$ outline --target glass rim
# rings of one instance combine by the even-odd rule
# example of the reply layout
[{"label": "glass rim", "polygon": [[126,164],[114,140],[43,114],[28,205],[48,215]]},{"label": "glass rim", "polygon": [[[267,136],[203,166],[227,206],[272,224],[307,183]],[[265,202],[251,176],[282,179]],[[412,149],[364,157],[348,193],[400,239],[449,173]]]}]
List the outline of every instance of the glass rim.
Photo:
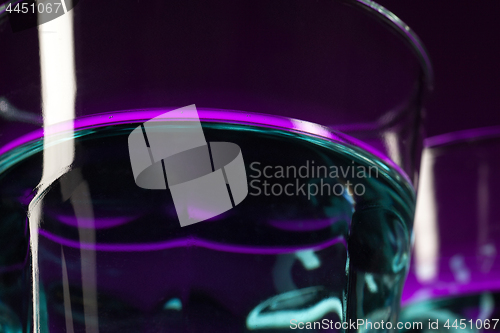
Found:
[{"label": "glass rim", "polygon": [[[207,122],[227,121],[227,115],[231,114],[231,123],[253,126],[257,126],[290,131],[360,148],[374,156],[388,167],[397,172],[414,191],[414,186],[406,172],[398,165],[382,152],[374,148],[360,140],[331,128],[308,121],[282,116],[232,110],[207,108],[202,108],[197,111],[200,120]],[[47,135],[57,135],[69,131],[82,130],[114,125],[145,122],[179,107],[171,107],[169,108],[157,108],[113,111],[83,116],[75,119],[54,124],[48,127],[34,130],[11,141],[0,147],[0,157],[5,155],[29,143],[42,139]],[[190,120],[187,118],[170,118],[174,120]],[[0,165],[3,160],[0,158]]]},{"label": "glass rim", "polygon": [[429,149],[451,145],[454,145],[474,142],[491,139],[500,139],[500,124],[495,126],[483,127],[452,132],[439,135],[427,138],[424,141],[424,147]]},{"label": "glass rim", "polygon": [[412,50],[419,62],[423,75],[422,81],[428,92],[432,91],[434,86],[434,71],[428,52],[423,43],[416,33],[403,21],[399,17],[383,6],[371,0],[340,0],[344,2],[352,3],[372,14],[383,22],[387,24],[399,34]]}]

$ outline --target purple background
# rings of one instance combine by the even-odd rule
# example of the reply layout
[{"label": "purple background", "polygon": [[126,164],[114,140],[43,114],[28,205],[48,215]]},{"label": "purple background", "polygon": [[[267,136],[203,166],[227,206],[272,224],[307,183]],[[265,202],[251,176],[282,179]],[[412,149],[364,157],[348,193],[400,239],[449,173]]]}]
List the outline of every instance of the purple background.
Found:
[{"label": "purple background", "polygon": [[[500,3],[495,0],[468,2],[421,0],[380,0],[379,3],[393,12],[409,25],[422,39],[428,50],[435,69],[435,86],[434,93],[427,102],[426,133],[431,136],[459,130],[500,124],[500,94],[496,93],[500,85],[500,66],[498,62],[500,58],[500,30],[497,19],[500,8]],[[0,138],[6,137],[10,129],[1,126]],[[7,69],[3,68],[0,73]]]},{"label": "purple background", "polygon": [[498,17],[500,2],[494,0],[476,1],[394,0],[380,0],[379,3],[389,9],[412,28],[419,36],[427,48],[434,66],[435,74],[435,88],[433,94],[427,103],[426,128],[427,137],[454,131],[500,124],[500,96],[499,92],[500,82],[500,29]]}]

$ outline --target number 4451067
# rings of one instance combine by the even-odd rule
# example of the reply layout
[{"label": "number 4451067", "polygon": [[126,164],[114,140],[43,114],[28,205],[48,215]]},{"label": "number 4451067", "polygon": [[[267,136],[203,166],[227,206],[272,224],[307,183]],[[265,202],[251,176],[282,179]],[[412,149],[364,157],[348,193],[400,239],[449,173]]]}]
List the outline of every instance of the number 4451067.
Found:
[{"label": "number 4451067", "polygon": [[483,319],[472,320],[472,319],[468,321],[465,319],[455,320],[451,324],[449,318],[444,325],[444,327],[448,328],[465,329],[470,327],[470,329],[495,329],[499,321],[499,319],[487,319],[481,320]]},{"label": "number 4451067", "polygon": [[36,4],[34,3],[29,4],[24,2],[22,3],[18,3],[14,6],[12,6],[12,3],[9,3],[6,9],[6,11],[10,13],[14,12],[19,13],[49,13],[47,14],[53,13],[57,13],[61,8],[61,3],[45,3],[47,4],[41,3]]}]

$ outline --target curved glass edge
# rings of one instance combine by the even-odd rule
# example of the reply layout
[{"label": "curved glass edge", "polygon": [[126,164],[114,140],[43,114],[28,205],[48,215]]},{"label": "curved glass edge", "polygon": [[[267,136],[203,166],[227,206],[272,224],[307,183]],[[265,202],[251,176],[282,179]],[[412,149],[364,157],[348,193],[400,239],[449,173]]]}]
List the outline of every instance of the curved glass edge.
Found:
[{"label": "curved glass edge", "polygon": [[[384,154],[363,142],[347,135],[333,130],[327,127],[307,121],[272,115],[249,112],[244,112],[231,110],[209,109],[198,110],[199,119],[206,122],[228,122],[246,125],[255,125],[263,127],[281,129],[288,131],[296,132],[358,147],[374,156],[384,164],[379,165],[387,172],[391,169],[395,170],[411,188],[411,192],[415,190],[411,180],[404,170]],[[11,159],[15,156],[6,156],[14,153],[16,148],[40,139],[45,136],[62,134],[69,131],[89,129],[102,126],[141,122],[149,120],[176,108],[160,108],[156,109],[118,111],[104,113],[77,118],[73,121],[62,122],[27,134],[16,139],[0,148],[0,165],[4,164],[4,168],[0,168],[0,174],[9,164],[6,159]],[[171,117],[177,120],[190,120],[187,117],[183,118]],[[168,119],[168,112],[163,118]],[[229,120],[227,114],[231,115]]]},{"label": "curved glass edge", "polygon": [[2,18],[2,16],[7,15],[7,7],[9,4],[14,5],[22,1],[23,0],[7,0],[9,1],[4,1],[0,3],[0,18]]},{"label": "curved glass edge", "polygon": [[290,253],[294,253],[301,250],[307,250],[320,251],[341,242],[346,247],[345,240],[340,237],[335,238],[331,240],[317,244],[311,245],[279,247],[255,247],[232,244],[226,244],[194,237],[171,240],[161,242],[129,244],[123,243],[98,243],[92,244],[71,240],[55,235],[43,230],[38,230],[39,234],[57,243],[74,248],[107,252],[140,252],[155,251],[182,247],[193,246],[224,252],[247,254],[272,255]]},{"label": "curved glass edge", "polygon": [[498,126],[484,127],[465,130],[448,133],[443,134],[428,138],[424,140],[424,146],[427,148],[435,148],[441,146],[451,145],[474,141],[479,141],[488,139],[499,138],[500,140],[500,125]]},{"label": "curved glass edge", "polygon": [[423,43],[416,33],[404,22],[396,15],[381,5],[371,0],[343,0],[344,2],[353,3],[373,14],[382,21],[386,23],[400,34],[403,38],[412,48],[419,61],[424,74],[424,83],[428,91],[433,90],[434,80],[434,70],[427,51]]}]

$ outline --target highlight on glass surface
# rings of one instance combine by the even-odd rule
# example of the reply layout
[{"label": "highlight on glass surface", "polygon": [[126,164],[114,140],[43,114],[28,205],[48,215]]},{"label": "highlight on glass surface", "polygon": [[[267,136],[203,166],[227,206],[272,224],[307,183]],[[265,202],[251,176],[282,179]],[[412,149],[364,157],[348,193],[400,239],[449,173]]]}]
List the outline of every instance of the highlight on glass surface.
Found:
[{"label": "highlight on glass surface", "polygon": [[500,146],[500,127],[489,127],[447,134],[427,139],[423,155],[421,179],[414,229],[415,241],[413,261],[403,294],[403,303],[405,307],[402,311],[401,320],[408,322],[419,322],[423,324],[420,330],[412,331],[453,330],[468,332],[499,331],[500,303],[500,266],[497,256],[500,239],[500,231],[497,220],[500,177],[496,171],[500,166],[499,150]]},{"label": "highlight on glass surface", "polygon": [[369,1],[338,1],[272,0],[257,4],[252,1],[135,2],[101,2],[85,0],[51,20],[43,17],[33,29],[10,29],[6,2],[0,9],[0,48],[10,52],[0,54],[4,67],[0,81],[0,245],[0,329],[9,332],[280,332],[303,327],[315,331],[365,331],[384,322],[383,331],[394,331],[399,312],[401,293],[409,264],[415,197],[422,143],[421,118],[424,101],[433,81],[429,59],[418,37],[405,24],[381,6]]}]

